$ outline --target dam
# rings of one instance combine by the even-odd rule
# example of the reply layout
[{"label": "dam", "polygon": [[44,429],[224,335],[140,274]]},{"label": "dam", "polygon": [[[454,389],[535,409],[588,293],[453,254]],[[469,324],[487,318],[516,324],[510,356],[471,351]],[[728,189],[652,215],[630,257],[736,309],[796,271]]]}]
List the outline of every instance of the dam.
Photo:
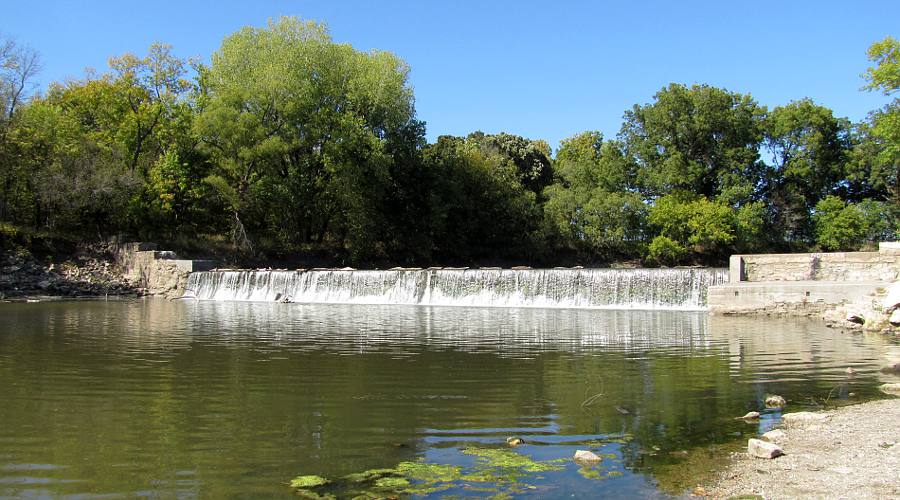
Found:
[{"label": "dam", "polygon": [[355,304],[386,304],[443,306],[629,309],[706,310],[708,287],[727,283],[728,269],[676,268],[672,269],[415,269],[371,270],[218,270],[190,273],[183,297],[204,300]]}]

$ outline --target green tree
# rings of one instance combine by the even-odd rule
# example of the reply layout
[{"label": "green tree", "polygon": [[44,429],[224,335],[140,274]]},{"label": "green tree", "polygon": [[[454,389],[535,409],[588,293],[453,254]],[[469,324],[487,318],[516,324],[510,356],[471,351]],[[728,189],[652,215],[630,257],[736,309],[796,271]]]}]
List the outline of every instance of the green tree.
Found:
[{"label": "green tree", "polygon": [[386,52],[358,52],[349,45],[332,43],[325,26],[284,16],[263,28],[245,28],[226,38],[212,59],[212,66],[202,73],[207,94],[196,128],[217,168],[207,180],[227,203],[232,214],[235,242],[244,248],[250,245],[247,227],[269,234],[282,244],[333,244],[358,260],[383,251],[383,220],[379,211],[391,187],[392,158],[388,144],[389,137],[411,137],[401,132],[415,121],[412,90],[407,83],[408,67],[394,55]]},{"label": "green tree", "polygon": [[635,257],[641,254],[645,239],[647,208],[640,195],[634,191],[634,164],[624,155],[621,143],[614,141],[604,142],[599,132],[584,132],[562,141],[556,159],[557,182],[545,190],[545,214],[567,243],[596,257],[609,258]]},{"label": "green tree", "polygon": [[[890,200],[895,205],[900,205],[900,98],[895,98],[883,108],[871,114],[866,130],[869,141],[865,143],[865,149],[860,152],[858,177],[865,179],[877,189],[881,189],[886,200]],[[869,68],[864,76],[868,82],[865,88],[871,91],[879,91],[886,96],[895,95],[900,89],[900,42],[890,36],[870,46],[868,52],[869,60],[876,65]]]},{"label": "green tree", "polygon": [[811,241],[812,231],[810,216],[812,209],[819,200],[828,195],[836,194],[844,188],[845,168],[851,149],[849,120],[835,118],[831,110],[815,104],[808,98],[773,109],[765,119],[765,146],[772,157],[767,182],[768,195],[773,211],[773,226],[783,233],[779,238],[790,243],[798,242],[805,243]]},{"label": "green tree", "polygon": [[867,231],[865,214],[855,204],[848,204],[836,196],[829,196],[824,198],[816,204],[813,218],[815,226],[816,243],[824,249],[829,251],[850,250],[858,250],[864,241]]},{"label": "green tree", "polygon": [[750,96],[704,85],[687,86],[671,84],[655,94],[653,103],[642,106],[636,105],[627,113],[620,134],[628,155],[637,163],[637,179],[646,197],[654,198],[676,192],[692,193],[710,198],[719,198],[731,205],[736,206],[751,201],[757,197],[763,171],[758,152],[762,136],[762,121],[764,112]]}]

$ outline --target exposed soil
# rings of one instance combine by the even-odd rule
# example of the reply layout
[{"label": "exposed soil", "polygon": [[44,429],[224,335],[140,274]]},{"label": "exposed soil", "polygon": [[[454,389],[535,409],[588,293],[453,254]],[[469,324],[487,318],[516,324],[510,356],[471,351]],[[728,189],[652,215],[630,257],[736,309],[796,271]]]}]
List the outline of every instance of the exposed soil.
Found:
[{"label": "exposed soil", "polygon": [[900,498],[900,398],[890,398],[837,409],[821,413],[830,416],[824,422],[782,429],[787,436],[780,444],[786,455],[771,460],[753,458],[744,453],[732,454],[732,461],[711,487],[696,490],[695,494],[706,495],[717,498],[728,498],[738,496],[760,496],[768,499],[787,498]]}]

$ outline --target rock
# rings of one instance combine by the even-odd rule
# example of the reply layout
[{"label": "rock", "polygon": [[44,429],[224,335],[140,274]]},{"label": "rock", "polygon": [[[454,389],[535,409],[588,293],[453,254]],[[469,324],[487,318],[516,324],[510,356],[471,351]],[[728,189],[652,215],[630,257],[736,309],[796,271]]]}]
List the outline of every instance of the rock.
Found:
[{"label": "rock", "polygon": [[828,414],[809,412],[795,412],[782,415],[782,423],[787,427],[804,427],[815,424],[819,424],[828,421],[832,417]]},{"label": "rock", "polygon": [[848,313],[845,319],[848,322],[856,324],[861,325],[865,324],[865,318],[857,313]]},{"label": "rock", "polygon": [[765,400],[765,406],[768,408],[782,408],[786,406],[786,401],[783,397],[776,395],[769,395]]},{"label": "rock", "polygon": [[510,437],[506,439],[506,441],[509,446],[514,447],[518,446],[524,443],[524,442],[525,441],[518,437]]},{"label": "rock", "polygon": [[891,325],[896,327],[900,326],[900,308],[896,309],[894,309],[891,313],[888,319],[888,321]]},{"label": "rock", "polygon": [[900,362],[894,362],[894,363],[883,366],[880,370],[882,373],[889,374],[900,374]]},{"label": "rock", "polygon": [[879,389],[883,392],[888,394],[900,396],[900,383],[887,383],[880,386]]},{"label": "rock", "polygon": [[765,433],[760,437],[764,440],[769,442],[778,444],[783,443],[786,439],[786,435],[783,431],[779,429],[775,429]]},{"label": "rock", "polygon": [[759,419],[760,415],[760,413],[759,412],[751,411],[741,417],[737,417],[736,419],[750,420],[754,420]]},{"label": "rock", "polygon": [[883,311],[887,313],[900,307],[900,282],[895,282],[888,287],[887,293],[882,302]]},{"label": "rock", "polygon": [[577,462],[599,462],[603,459],[591,451],[583,450],[577,450],[573,456],[573,460]]},{"label": "rock", "polygon": [[757,439],[749,439],[748,444],[748,452],[752,457],[767,459],[773,459],[784,454],[783,450],[775,444]]}]

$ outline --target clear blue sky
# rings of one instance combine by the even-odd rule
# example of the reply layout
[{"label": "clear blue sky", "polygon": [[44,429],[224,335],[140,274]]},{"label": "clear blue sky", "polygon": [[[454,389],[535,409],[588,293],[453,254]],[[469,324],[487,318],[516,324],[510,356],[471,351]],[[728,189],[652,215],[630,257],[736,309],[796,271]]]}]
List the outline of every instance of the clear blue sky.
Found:
[{"label": "clear blue sky", "polygon": [[167,1],[74,1],[8,2],[0,19],[0,32],[40,51],[44,62],[41,84],[81,76],[87,66],[103,72],[108,56],[131,52],[142,54],[154,40],[172,44],[177,55],[209,58],[225,36],[245,25],[262,26],[271,18],[287,14],[328,23],[334,40],[364,50],[376,48],[393,52],[410,64],[419,117],[427,122],[429,140],[443,134],[463,135],[478,129],[491,133],[503,131],[546,140],[554,147],[560,139],[585,130],[600,130],[609,138],[618,132],[623,112],[636,103],[648,103],[655,92],[670,82],[705,83],[752,95],[762,104],[772,107],[807,96],[856,122],[888,101],[884,96],[859,91],[867,63],[865,51],[872,42],[888,35],[900,38],[900,1],[845,2],[818,1],[736,2],[629,2],[441,1]]}]

